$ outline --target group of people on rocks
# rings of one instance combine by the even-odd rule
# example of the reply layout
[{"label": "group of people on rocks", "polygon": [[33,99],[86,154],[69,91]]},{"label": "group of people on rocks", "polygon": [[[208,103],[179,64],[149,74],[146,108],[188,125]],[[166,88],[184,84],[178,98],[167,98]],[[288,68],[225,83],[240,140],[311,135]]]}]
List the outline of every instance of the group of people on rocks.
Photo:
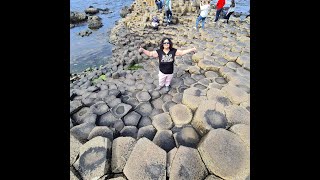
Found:
[{"label": "group of people on rocks", "polygon": [[[171,0],[155,0],[155,3],[159,12],[162,12],[162,8],[164,7],[165,13],[165,20],[168,26],[171,22],[172,18],[172,11]],[[198,30],[198,26],[200,22],[201,20],[202,22],[202,29],[204,29],[205,20],[209,13],[210,7],[210,0],[200,0],[200,13],[196,20],[196,25],[194,29]],[[220,15],[223,11],[224,6],[225,4],[225,0],[218,0],[215,6],[216,8],[216,15],[214,20],[213,23],[216,23],[219,19]],[[226,23],[230,22],[229,21],[230,16],[234,13],[235,7],[235,0],[231,0],[231,4],[229,8],[228,9],[227,13],[223,13],[223,18],[226,19]],[[159,23],[159,19],[155,15],[152,19],[152,27],[157,30],[158,30]]]}]

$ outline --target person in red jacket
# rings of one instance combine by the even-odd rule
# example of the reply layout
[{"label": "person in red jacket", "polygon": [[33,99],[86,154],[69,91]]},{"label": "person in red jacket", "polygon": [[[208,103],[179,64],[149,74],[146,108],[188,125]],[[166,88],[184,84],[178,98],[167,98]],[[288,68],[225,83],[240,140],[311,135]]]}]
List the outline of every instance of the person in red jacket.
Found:
[{"label": "person in red jacket", "polygon": [[220,14],[225,4],[225,0],[218,0],[217,4],[216,5],[216,9],[217,9],[216,13],[216,17],[214,21],[214,23],[218,21]]}]

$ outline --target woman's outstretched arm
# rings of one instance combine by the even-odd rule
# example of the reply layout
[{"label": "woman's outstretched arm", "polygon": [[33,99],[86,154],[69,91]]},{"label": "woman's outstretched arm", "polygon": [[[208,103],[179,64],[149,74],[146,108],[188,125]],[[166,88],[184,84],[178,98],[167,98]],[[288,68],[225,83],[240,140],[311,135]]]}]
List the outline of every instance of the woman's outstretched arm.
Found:
[{"label": "woman's outstretched arm", "polygon": [[148,56],[157,58],[158,57],[158,53],[155,51],[150,51],[146,50],[140,46],[139,51],[139,52],[143,52],[144,54]]}]

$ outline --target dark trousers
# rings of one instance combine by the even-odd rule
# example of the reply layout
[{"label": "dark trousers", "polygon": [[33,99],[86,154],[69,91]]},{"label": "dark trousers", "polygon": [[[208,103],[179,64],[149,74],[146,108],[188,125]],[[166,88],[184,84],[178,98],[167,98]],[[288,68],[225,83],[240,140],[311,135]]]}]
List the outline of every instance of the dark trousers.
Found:
[{"label": "dark trousers", "polygon": [[171,22],[172,14],[173,13],[169,10],[167,10],[166,13],[167,21],[170,22]]},{"label": "dark trousers", "polygon": [[227,14],[224,18],[225,19],[227,19],[227,23],[228,23],[230,16],[235,12],[231,12]]},{"label": "dark trousers", "polygon": [[158,10],[162,9],[162,3],[163,2],[160,1],[156,2],[156,4],[158,8]]},{"label": "dark trousers", "polygon": [[220,14],[223,8],[219,8],[221,9],[217,9],[216,13],[216,17],[214,21],[214,22],[218,21]]}]

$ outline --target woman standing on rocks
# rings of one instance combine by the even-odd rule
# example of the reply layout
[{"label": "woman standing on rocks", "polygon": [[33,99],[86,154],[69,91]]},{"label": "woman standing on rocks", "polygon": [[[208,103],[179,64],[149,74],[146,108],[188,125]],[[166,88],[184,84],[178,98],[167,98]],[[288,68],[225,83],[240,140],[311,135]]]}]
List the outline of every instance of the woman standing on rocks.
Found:
[{"label": "woman standing on rocks", "polygon": [[235,1],[233,0],[231,0],[231,4],[226,15],[225,14],[224,20],[225,18],[227,23],[228,23],[230,16],[234,13],[235,9]]},{"label": "woman standing on rocks", "polygon": [[174,48],[171,39],[165,37],[161,40],[160,45],[160,49],[159,49],[155,51],[150,51],[146,50],[140,46],[139,52],[143,52],[146,55],[152,57],[159,58],[159,86],[154,90],[160,90],[165,84],[165,89],[166,93],[169,92],[170,88],[170,84],[173,77],[173,73],[175,56],[181,56],[186,54],[190,52],[195,52],[197,48],[192,48],[185,50],[178,50]]}]

